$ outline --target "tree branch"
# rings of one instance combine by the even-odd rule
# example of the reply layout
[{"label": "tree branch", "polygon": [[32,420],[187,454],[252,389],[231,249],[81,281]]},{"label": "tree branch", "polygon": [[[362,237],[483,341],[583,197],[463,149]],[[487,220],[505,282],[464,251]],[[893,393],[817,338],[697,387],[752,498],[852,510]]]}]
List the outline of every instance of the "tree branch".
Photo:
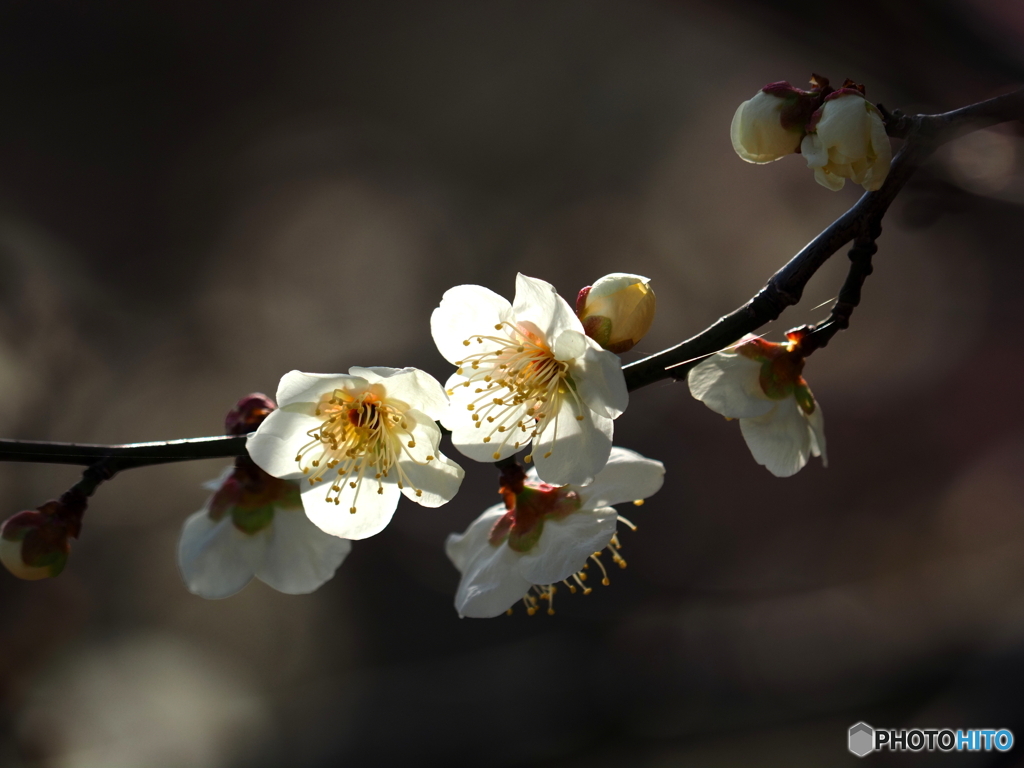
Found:
[{"label": "tree branch", "polygon": [[[938,146],[963,134],[995,123],[1024,119],[1024,88],[1012,93],[942,114],[907,116],[881,108],[889,136],[907,139],[895,158],[885,182],[879,191],[868,193],[781,268],[750,301],[701,332],[678,345],[623,367],[630,391],[665,378],[683,379],[691,366],[777,318],[788,307],[800,301],[804,287],[820,266],[852,239],[859,242],[851,252],[851,272],[828,321],[815,326],[811,333],[820,334],[815,347],[823,346],[842,327],[859,300],[860,285],[870,272],[870,258],[882,217],[909,177]],[[120,445],[99,445],[8,440],[0,440],[0,461],[30,462],[92,466],[103,461],[103,472],[111,474],[129,468],[200,459],[229,458],[245,455],[245,436],[228,435]],[[864,259],[854,254],[864,252],[870,242],[870,251]]]},{"label": "tree branch", "polygon": [[111,459],[110,465],[117,471],[130,468],[182,461],[213,458],[229,458],[246,454],[245,444],[246,436],[233,436],[229,435],[185,439],[179,440],[118,445],[108,445],[0,440],[0,461],[31,462],[90,466],[103,459]]},{"label": "tree branch", "polygon": [[828,259],[851,240],[870,237],[872,225],[879,225],[890,205],[911,175],[939,146],[965,133],[996,123],[1024,119],[1024,88],[1011,93],[943,114],[908,116],[884,111],[889,135],[907,139],[894,159],[884,184],[878,191],[865,193],[858,202],[806,246],[772,277],[752,299],[705,330],[676,346],[624,366],[627,386],[630,391],[667,378],[680,379],[703,358],[727,347],[745,335],[778,318],[786,308],[799,302],[807,282]]}]

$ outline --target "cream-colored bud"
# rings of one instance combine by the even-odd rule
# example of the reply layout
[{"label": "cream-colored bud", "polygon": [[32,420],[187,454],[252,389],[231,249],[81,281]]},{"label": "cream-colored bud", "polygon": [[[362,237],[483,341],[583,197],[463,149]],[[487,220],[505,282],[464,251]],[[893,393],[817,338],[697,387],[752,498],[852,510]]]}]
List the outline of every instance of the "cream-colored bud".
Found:
[{"label": "cream-colored bud", "polygon": [[612,273],[601,278],[587,291],[576,311],[587,334],[605,348],[618,354],[629,350],[639,342],[651,327],[656,309],[656,298],[649,279],[638,275],[623,273]]},{"label": "cream-colored bud", "polygon": [[21,579],[28,580],[38,580],[50,577],[54,575],[50,567],[33,567],[24,562],[22,554],[22,542],[0,538],[0,561],[11,574]]},{"label": "cream-colored bud", "polygon": [[815,179],[824,186],[837,191],[843,187],[847,178],[863,186],[865,190],[874,191],[880,188],[888,173],[892,156],[891,148],[880,111],[858,92],[844,89],[831,95],[816,114],[816,122],[812,122],[812,130],[801,142],[801,151],[811,168],[815,169]]},{"label": "cream-colored bud", "polygon": [[52,509],[61,508],[59,502],[51,501],[39,509],[20,512],[3,522],[0,528],[0,562],[16,577],[27,580],[36,580],[53,577],[59,574],[65,566],[70,548],[68,538],[74,534],[69,528],[68,521],[53,513]]},{"label": "cream-colored bud", "polygon": [[784,96],[760,91],[753,98],[740,104],[734,115],[731,126],[731,138],[734,149],[743,160],[753,163],[768,163],[798,151],[803,137],[803,127],[800,123],[784,126],[783,110],[791,106],[797,97],[788,95]]}]

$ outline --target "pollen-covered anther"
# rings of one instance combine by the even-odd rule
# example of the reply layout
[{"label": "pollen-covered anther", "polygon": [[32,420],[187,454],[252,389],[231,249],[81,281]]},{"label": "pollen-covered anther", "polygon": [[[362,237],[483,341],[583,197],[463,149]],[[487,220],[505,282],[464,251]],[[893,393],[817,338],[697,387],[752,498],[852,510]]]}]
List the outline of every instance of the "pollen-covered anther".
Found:
[{"label": "pollen-covered anther", "polygon": [[[553,615],[553,597],[556,590],[555,585],[534,585],[523,599],[528,615],[534,615],[540,608],[540,600],[548,600],[547,614]],[[589,595],[594,590],[585,584],[588,577],[587,570],[590,566],[589,562],[562,582],[568,589],[571,595],[579,591],[584,595]],[[606,548],[615,563],[621,568],[626,568],[626,562],[618,551],[622,545],[615,533]],[[589,560],[593,561],[601,571],[601,584],[608,587],[611,582],[601,558],[603,551],[591,554]],[[634,531],[637,527],[627,520],[618,518]],[[511,608],[507,613],[511,616]]]},{"label": "pollen-covered anther", "polygon": [[[402,443],[415,448],[415,440],[411,438],[406,419],[398,408],[389,404],[371,392],[365,392],[356,397],[341,390],[335,390],[332,395],[323,396],[317,410],[324,419],[320,426],[305,433],[311,440],[296,454],[296,462],[311,484],[325,481],[324,472],[336,469],[338,480],[328,486],[326,501],[341,504],[337,495],[343,486],[339,479],[343,478],[350,488],[356,489],[363,477],[371,473],[377,482],[388,476],[388,471],[397,461]],[[377,492],[383,494],[383,487],[378,487]]]},{"label": "pollen-covered anther", "polygon": [[[552,418],[561,412],[566,399],[576,415],[584,412],[584,406],[569,375],[569,364],[556,359],[549,345],[531,330],[509,322],[495,324],[497,335],[475,337],[482,343],[487,341],[487,349],[461,360],[457,373],[467,376],[463,386],[474,386],[477,398],[465,406],[467,410],[479,413],[492,428],[481,437],[482,442],[491,442],[496,434],[501,435],[501,449],[505,446],[512,427],[518,426],[522,432],[531,432],[531,438],[536,438],[548,430],[553,430],[555,439],[559,430],[559,418]],[[481,420],[473,419],[478,426]]]}]

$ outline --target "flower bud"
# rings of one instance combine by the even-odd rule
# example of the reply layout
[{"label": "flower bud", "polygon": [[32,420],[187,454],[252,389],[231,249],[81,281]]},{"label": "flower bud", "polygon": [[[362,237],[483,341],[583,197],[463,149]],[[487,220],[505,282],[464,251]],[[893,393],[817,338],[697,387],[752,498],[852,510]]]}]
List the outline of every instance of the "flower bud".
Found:
[{"label": "flower bud", "polygon": [[226,433],[233,435],[246,435],[255,431],[270,413],[276,409],[276,404],[268,397],[261,393],[253,393],[240,399],[226,417],[225,422]]},{"label": "flower bud", "polygon": [[[208,504],[208,515],[214,522],[230,514],[234,526],[243,533],[254,534],[271,526],[276,508],[301,507],[298,484],[290,480],[282,480],[268,474],[254,463],[248,455],[236,457],[235,466],[221,479],[209,484],[214,493]],[[241,398],[226,416],[225,427],[228,434],[243,435],[254,432],[278,406],[268,397],[260,393],[254,393]]]},{"label": "flower bud", "polygon": [[22,511],[5,521],[0,529],[0,561],[16,577],[27,580],[37,580],[56,576],[64,569],[70,550],[70,538],[77,538],[80,528],[80,514],[76,515],[73,509],[59,501],[50,501],[35,510]]},{"label": "flower bud", "polygon": [[648,278],[637,275],[624,273],[612,273],[601,278],[593,285],[581,290],[577,299],[576,312],[584,327],[586,334],[596,341],[604,348],[617,354],[627,351],[637,344],[650,329],[656,311],[656,298]]},{"label": "flower bud", "polygon": [[843,187],[847,177],[870,192],[880,188],[888,173],[892,156],[891,148],[882,116],[878,109],[864,98],[863,88],[848,81],[843,88],[830,94],[819,109],[815,111],[808,125],[808,133],[801,143],[801,152],[815,171],[815,180],[835,192]]},{"label": "flower bud", "polygon": [[785,155],[800,151],[801,141],[805,134],[805,124],[820,103],[822,90],[827,88],[827,80],[816,76],[812,81],[815,87],[811,92],[795,88],[785,81],[769,84],[749,100],[742,103],[737,109],[731,124],[731,138],[734,149],[743,160],[753,163],[768,163],[779,159]]}]

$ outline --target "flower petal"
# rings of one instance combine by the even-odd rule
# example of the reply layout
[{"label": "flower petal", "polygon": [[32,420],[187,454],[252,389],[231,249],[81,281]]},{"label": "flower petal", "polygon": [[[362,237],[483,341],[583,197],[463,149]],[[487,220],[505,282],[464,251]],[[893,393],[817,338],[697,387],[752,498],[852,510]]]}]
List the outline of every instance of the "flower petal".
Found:
[{"label": "flower petal", "polygon": [[[446,291],[439,306],[431,314],[431,334],[440,352],[450,363],[457,364],[466,355],[466,347],[463,342],[472,334],[495,334],[495,324],[511,321],[512,317],[511,306],[507,300],[489,289],[476,285],[460,285]],[[485,350],[481,347],[473,350],[479,352]]]},{"label": "flower petal", "polygon": [[[575,405],[570,398],[562,397],[557,414],[549,414],[547,428],[534,440],[533,457],[539,476],[543,481],[556,485],[586,485],[607,462],[612,445],[613,421],[588,409],[583,409],[581,414],[577,414]],[[577,415],[583,415],[583,420],[576,419]]]},{"label": "flower petal", "polygon": [[826,446],[823,421],[823,416],[820,404],[816,400],[815,405],[815,410],[810,414],[806,416],[811,432],[811,451],[812,455],[821,457],[823,466],[828,467],[826,451]]},{"label": "flower petal", "polygon": [[721,352],[713,355],[696,366],[689,372],[687,380],[692,395],[714,411],[728,418],[748,418],[760,416],[772,410],[776,402],[767,398],[759,383],[761,364],[743,355],[736,353]]},{"label": "flower petal", "polygon": [[764,466],[777,477],[788,477],[796,473],[807,463],[810,453],[811,438],[808,423],[794,398],[790,397],[779,401],[771,412],[756,418],[744,418],[740,420],[741,432],[756,462]]},{"label": "flower petal", "polygon": [[839,191],[845,186],[845,178],[834,174],[823,168],[815,168],[815,180],[820,184],[833,191]]},{"label": "flower petal", "polygon": [[800,151],[807,163],[809,168],[822,168],[829,162],[828,149],[816,133],[808,133],[802,140],[800,146]]},{"label": "flower petal", "polygon": [[279,409],[271,412],[254,434],[250,434],[245,446],[252,460],[267,473],[279,478],[292,479],[302,478],[303,474],[296,460],[297,453],[310,439],[307,434],[309,430],[317,428],[322,423],[322,419],[285,409]]},{"label": "flower petal", "polygon": [[623,413],[628,404],[629,396],[619,356],[602,349],[594,340],[587,339],[588,346],[584,354],[571,362],[569,368],[579,396],[590,409],[607,418],[614,419]]},{"label": "flower petal", "polygon": [[[509,456],[529,444],[533,419],[526,416],[526,405],[508,406],[500,423],[477,422],[472,419],[474,412],[467,408],[482,398],[475,391],[478,385],[472,384],[468,387],[463,385],[465,378],[454,374],[445,385],[451,393],[449,411],[440,422],[452,432],[452,442],[462,454],[476,461],[487,462],[495,461],[493,454],[498,451],[500,459]],[[503,434],[492,430],[502,424],[509,429]],[[529,431],[524,432],[517,426],[519,422],[525,422]],[[482,442],[486,436],[492,439],[486,443]],[[517,449],[514,444],[517,440],[521,443]],[[508,436],[508,441],[501,442]]]},{"label": "flower petal", "polygon": [[317,402],[322,394],[339,388],[350,389],[362,388],[366,386],[366,381],[350,375],[340,374],[327,374],[309,373],[293,370],[283,376],[279,384],[277,395],[277,403],[280,409],[295,403],[306,402]]},{"label": "flower petal", "polygon": [[487,539],[493,523],[505,513],[502,504],[489,509],[472,523],[464,534],[451,534],[446,541],[446,553],[462,574],[455,598],[455,606],[460,615],[475,618],[490,618],[500,615],[529,592],[531,584],[520,575],[517,569],[517,562],[520,556],[506,545],[492,546]]},{"label": "flower petal", "polygon": [[445,545],[446,553],[453,564],[461,573],[465,571],[468,564],[472,559],[479,548],[489,544],[488,540],[493,524],[507,512],[504,504],[499,503],[487,508],[481,515],[476,518],[462,534],[450,534]]},{"label": "flower petal", "polygon": [[569,361],[584,354],[588,348],[587,337],[584,333],[573,330],[564,330],[555,338],[551,349],[556,360],[563,361]]},{"label": "flower petal", "polygon": [[230,514],[217,521],[212,520],[205,509],[191,515],[184,524],[178,546],[178,564],[181,575],[190,592],[208,599],[224,598],[236,593],[248,584],[265,555],[269,539],[264,530],[251,536],[234,527]]},{"label": "flower petal", "polygon": [[868,103],[869,111],[873,110],[871,116],[871,130],[870,144],[874,155],[874,159],[863,180],[863,186],[868,191],[876,191],[882,186],[891,166],[892,154],[891,144],[885,128],[884,122],[874,106]]},{"label": "flower petal", "polygon": [[255,575],[274,589],[287,594],[306,594],[312,592],[331,578],[351,550],[351,542],[326,533],[312,523],[301,508],[277,508],[270,531],[270,540],[263,562],[257,569]]},{"label": "flower petal", "polygon": [[578,511],[560,520],[546,520],[543,532],[536,546],[519,558],[518,569],[521,576],[531,583],[541,585],[554,584],[568,578],[583,567],[590,555],[606,547],[616,530],[617,512],[610,507]]},{"label": "flower petal", "polygon": [[554,287],[548,282],[519,273],[516,282],[516,294],[512,309],[516,324],[530,323],[536,326],[550,345],[564,330],[573,330],[583,334],[583,326],[568,303],[558,295]]},{"label": "flower petal", "polygon": [[[427,507],[438,507],[450,501],[459,490],[465,472],[460,466],[439,452],[440,430],[432,419],[419,411],[411,410],[404,414],[410,425],[414,446],[402,446],[398,465],[412,486],[406,485],[402,490],[403,494],[412,501]],[[434,456],[428,462],[426,456]]]},{"label": "flower petal", "polygon": [[[397,485],[396,473],[393,469],[388,478],[381,478],[380,485],[373,477],[364,477],[354,490],[348,481],[343,484],[339,493],[340,503],[326,502],[327,488],[323,482],[312,485],[306,484],[301,497],[306,514],[315,525],[328,534],[351,540],[361,540],[377,534],[385,528],[393,516],[401,495]],[[349,509],[354,506],[357,511],[353,514]],[[383,488],[382,492],[378,493],[378,488]]]},{"label": "flower petal", "polygon": [[394,400],[405,405],[404,409],[414,409],[422,411],[435,420],[441,418],[449,408],[448,398],[438,380],[422,370],[410,367],[400,369],[379,367],[369,368],[352,367],[349,372],[354,376],[364,378],[370,383],[380,383],[384,386],[388,400]]},{"label": "flower petal", "polygon": [[647,498],[657,492],[663,484],[665,469],[661,462],[644,457],[634,451],[620,447],[613,447],[606,465],[595,477],[591,484],[577,489],[582,502],[583,509],[593,509]]}]

